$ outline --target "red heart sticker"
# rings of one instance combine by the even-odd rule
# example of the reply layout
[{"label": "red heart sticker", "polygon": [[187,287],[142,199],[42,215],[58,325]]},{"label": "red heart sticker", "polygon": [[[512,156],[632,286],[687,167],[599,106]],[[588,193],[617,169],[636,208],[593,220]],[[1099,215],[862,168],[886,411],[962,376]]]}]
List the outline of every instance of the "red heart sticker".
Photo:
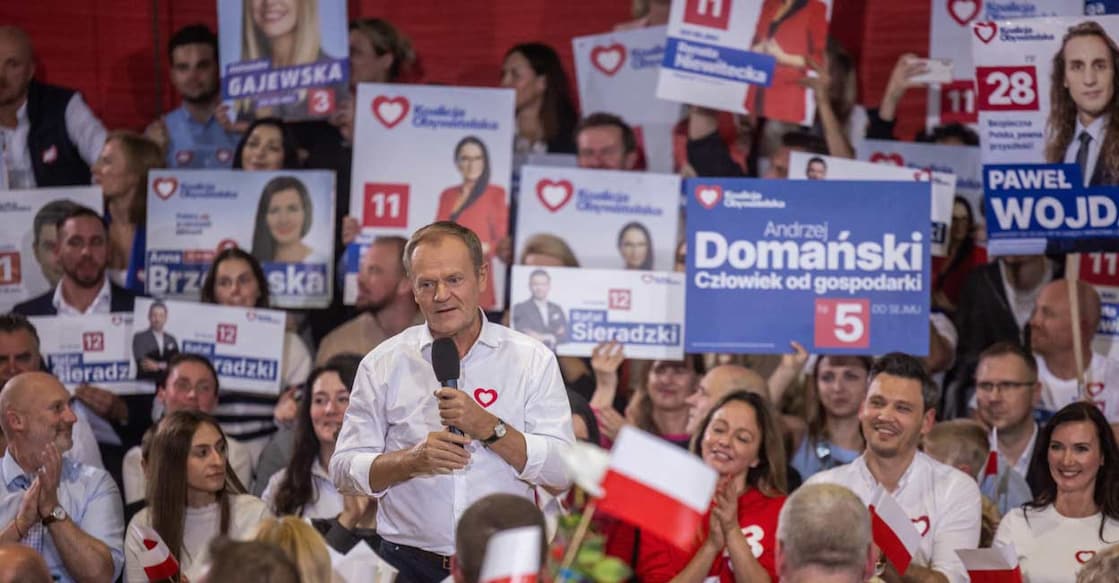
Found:
[{"label": "red heart sticker", "polygon": [[397,97],[391,98],[383,96],[379,96],[374,98],[371,105],[373,114],[385,127],[390,129],[399,124],[406,116],[410,109],[410,104],[407,98],[403,97]]},{"label": "red heart sticker", "polygon": [[702,185],[696,188],[695,193],[696,200],[705,208],[709,210],[713,208],[719,203],[722,198],[723,194],[721,186],[715,185]]},{"label": "red heart sticker", "polygon": [[1092,550],[1082,550],[1075,553],[1075,558],[1080,564],[1084,564],[1090,560],[1096,555],[1096,551]]},{"label": "red heart sticker", "polygon": [[497,401],[498,395],[497,391],[492,389],[476,388],[473,394],[475,399],[482,407],[487,408],[495,402]]},{"label": "red heart sticker", "polygon": [[974,25],[973,30],[975,36],[985,44],[990,43],[995,37],[997,33],[997,24],[994,22],[982,22]]},{"label": "red heart sticker", "polygon": [[930,521],[928,516],[922,516],[911,520],[923,538],[927,534],[930,528]]},{"label": "red heart sticker", "polygon": [[948,0],[948,13],[960,26],[964,26],[978,15],[980,8],[980,0]]},{"label": "red heart sticker", "polygon": [[893,153],[875,152],[870,156],[869,161],[873,163],[880,163],[891,164],[899,166],[904,166],[904,161],[902,156],[897,153]]},{"label": "red heart sticker", "polygon": [[547,179],[539,180],[536,186],[537,197],[545,207],[551,212],[556,212],[568,203],[573,196],[574,192],[574,188],[571,182],[567,180],[552,181]]},{"label": "red heart sticker", "polygon": [[626,56],[626,49],[624,45],[618,43],[606,46],[599,46],[592,49],[590,57],[593,65],[598,69],[608,76],[612,76],[619,71],[625,62]]},{"label": "red heart sticker", "polygon": [[154,180],[152,184],[152,187],[156,195],[161,199],[166,200],[173,196],[177,190],[178,180],[173,177],[161,177]]}]

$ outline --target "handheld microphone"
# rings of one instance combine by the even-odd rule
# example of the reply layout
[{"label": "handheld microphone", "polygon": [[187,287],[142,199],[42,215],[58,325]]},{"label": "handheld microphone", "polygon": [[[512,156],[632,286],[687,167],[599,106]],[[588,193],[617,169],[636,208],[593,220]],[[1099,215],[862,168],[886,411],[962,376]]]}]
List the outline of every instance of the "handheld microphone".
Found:
[{"label": "handheld microphone", "polygon": [[[458,352],[453,340],[447,336],[435,340],[432,346],[432,367],[436,377],[442,386],[458,389],[458,381],[460,373],[460,362]],[[449,426],[449,430],[456,435],[465,435],[462,431],[453,426]]]}]

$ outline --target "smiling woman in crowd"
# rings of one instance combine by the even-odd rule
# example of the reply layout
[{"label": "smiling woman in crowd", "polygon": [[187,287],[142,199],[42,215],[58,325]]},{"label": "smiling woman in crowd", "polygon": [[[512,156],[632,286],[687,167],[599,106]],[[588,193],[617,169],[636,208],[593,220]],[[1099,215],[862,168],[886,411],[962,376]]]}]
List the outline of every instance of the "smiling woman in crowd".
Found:
[{"label": "smiling woman in crowd", "polygon": [[285,123],[277,118],[260,118],[250,124],[236,147],[231,168],[252,171],[262,171],[300,168],[296,139]]},{"label": "smiling woman in crowd", "polygon": [[261,263],[326,263],[330,259],[318,253],[302,240],[311,230],[314,208],[306,184],[293,176],[278,176],[269,181],[264,188],[258,205],[253,236],[252,253]]},{"label": "smiling woman in crowd", "polygon": [[872,364],[872,358],[862,356],[824,355],[817,359],[805,396],[808,431],[792,456],[791,463],[805,481],[817,472],[852,462],[866,446],[859,426],[858,412],[866,394],[868,374]]}]

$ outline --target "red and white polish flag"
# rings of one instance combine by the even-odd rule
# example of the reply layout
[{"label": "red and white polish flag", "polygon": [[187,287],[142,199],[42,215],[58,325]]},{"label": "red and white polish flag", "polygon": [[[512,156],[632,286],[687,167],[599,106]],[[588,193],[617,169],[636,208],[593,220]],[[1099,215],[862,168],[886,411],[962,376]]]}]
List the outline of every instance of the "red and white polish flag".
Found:
[{"label": "red and white polish flag", "polygon": [[996,476],[998,473],[998,451],[997,446],[998,442],[997,433],[997,428],[993,429],[994,437],[993,441],[995,445],[990,450],[982,476],[980,479],[981,483],[985,478]]},{"label": "red and white polish flag", "polygon": [[167,546],[160,536],[154,529],[137,524],[132,529],[134,535],[141,541],[144,550],[139,555],[140,562],[149,581],[153,582],[171,579],[179,574],[179,565]]},{"label": "red and white polish flag", "polygon": [[542,533],[538,527],[530,526],[506,530],[493,534],[487,543],[486,551],[480,571],[479,583],[536,583],[541,567],[540,559],[541,555]]},{"label": "red and white polish flag", "polygon": [[921,535],[901,507],[891,495],[879,486],[872,496],[869,506],[872,524],[872,536],[875,543],[894,567],[899,574],[904,574],[918,550],[921,540]]},{"label": "red and white polish flag", "polygon": [[613,447],[608,468],[602,483],[603,496],[598,500],[598,509],[634,525],[686,551],[693,550],[697,531],[706,532],[704,520],[715,490],[717,474],[697,457],[662,439],[627,425],[622,429]]},{"label": "red and white polish flag", "polygon": [[974,549],[961,549],[955,551],[962,561],[967,570],[972,583],[1022,583],[1022,577],[1016,551],[1012,544],[996,545],[992,548]]}]

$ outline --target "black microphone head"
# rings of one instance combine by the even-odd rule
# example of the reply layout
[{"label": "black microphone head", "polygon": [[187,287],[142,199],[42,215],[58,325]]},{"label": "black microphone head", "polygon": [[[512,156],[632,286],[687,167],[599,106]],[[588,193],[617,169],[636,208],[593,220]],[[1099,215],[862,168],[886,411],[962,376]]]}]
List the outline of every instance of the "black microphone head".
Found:
[{"label": "black microphone head", "polygon": [[432,346],[432,367],[436,377],[442,384],[449,380],[459,378],[460,370],[460,361],[457,349],[453,340],[448,337],[436,339]]}]

